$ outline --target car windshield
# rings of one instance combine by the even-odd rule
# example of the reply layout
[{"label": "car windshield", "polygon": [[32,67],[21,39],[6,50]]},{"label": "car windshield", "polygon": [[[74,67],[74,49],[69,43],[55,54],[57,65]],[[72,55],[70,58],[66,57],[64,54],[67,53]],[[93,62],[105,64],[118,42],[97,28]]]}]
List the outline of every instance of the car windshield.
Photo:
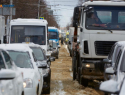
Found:
[{"label": "car windshield", "polygon": [[45,27],[43,26],[28,26],[24,25],[26,26],[12,26],[11,31],[11,39],[10,43],[17,43],[28,42],[32,42],[36,44],[45,45],[46,44]]},{"label": "car windshield", "polygon": [[125,51],[122,57],[122,60],[121,63],[122,61],[120,69],[122,72],[125,72]]},{"label": "car windshield", "polygon": [[88,6],[93,8],[91,9],[93,10],[87,11],[86,16],[86,28],[88,29],[103,30],[107,30],[105,29],[110,30],[124,30],[125,28],[125,7],[123,6]]},{"label": "car windshield", "polygon": [[5,65],[2,57],[0,53],[0,69],[3,68],[5,68]]},{"label": "car windshield", "polygon": [[42,52],[41,48],[37,47],[39,48],[35,47],[31,47],[31,49],[32,49],[37,60],[40,61],[45,60],[45,57],[43,51]]},{"label": "car windshield", "polygon": [[49,39],[58,39],[58,37],[57,32],[49,32]]},{"label": "car windshield", "polygon": [[20,67],[21,68],[33,68],[33,66],[30,60],[30,57],[28,52],[24,52],[14,51],[9,51],[9,54],[13,61],[15,62],[16,66]]}]

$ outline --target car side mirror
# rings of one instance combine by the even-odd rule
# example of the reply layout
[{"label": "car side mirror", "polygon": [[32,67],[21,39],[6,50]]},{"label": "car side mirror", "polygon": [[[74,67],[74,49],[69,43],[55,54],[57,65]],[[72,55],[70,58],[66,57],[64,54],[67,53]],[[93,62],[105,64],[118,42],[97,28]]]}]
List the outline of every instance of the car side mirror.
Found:
[{"label": "car side mirror", "polygon": [[111,74],[111,75],[115,73],[114,69],[112,68],[114,67],[108,67],[110,68],[106,68],[105,71],[106,74]]},{"label": "car side mirror", "polygon": [[60,45],[58,45],[58,48],[60,48]]},{"label": "car side mirror", "polygon": [[103,62],[107,64],[111,64],[112,61],[108,59],[103,59]]},{"label": "car side mirror", "polygon": [[55,57],[50,57],[50,61],[52,62],[55,61]]},{"label": "car side mirror", "polygon": [[15,71],[11,70],[1,70],[0,73],[0,80],[10,80],[15,78],[16,76],[16,75]]},{"label": "car side mirror", "polygon": [[111,79],[111,80],[106,81],[101,83],[100,87],[99,88],[100,90],[108,93],[118,94],[119,92],[118,85],[117,81]]},{"label": "car side mirror", "polygon": [[70,40],[69,43],[70,44],[71,44]]},{"label": "car side mirror", "polygon": [[47,68],[47,64],[41,64],[37,67],[40,68]]}]

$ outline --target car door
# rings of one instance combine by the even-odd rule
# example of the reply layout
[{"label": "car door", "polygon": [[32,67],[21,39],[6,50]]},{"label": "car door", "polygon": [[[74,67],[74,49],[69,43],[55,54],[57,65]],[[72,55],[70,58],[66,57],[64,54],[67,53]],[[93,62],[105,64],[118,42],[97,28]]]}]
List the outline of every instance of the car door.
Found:
[{"label": "car door", "polygon": [[[15,89],[12,87],[14,87],[13,80],[0,80],[0,84],[1,94],[0,95],[15,95],[16,93],[15,94]],[[0,68],[3,69],[8,69],[4,59],[0,51]]]},{"label": "car door", "polygon": [[21,74],[18,72],[17,72],[15,67],[14,64],[13,64],[11,59],[9,55],[4,51],[2,51],[3,56],[7,65],[7,68],[10,69],[14,70],[16,73],[16,77],[12,80],[14,85],[14,87],[13,87],[16,93],[16,95],[21,95],[21,91],[22,93],[21,88],[22,90],[21,85],[23,84],[21,80],[23,80],[21,78]]}]

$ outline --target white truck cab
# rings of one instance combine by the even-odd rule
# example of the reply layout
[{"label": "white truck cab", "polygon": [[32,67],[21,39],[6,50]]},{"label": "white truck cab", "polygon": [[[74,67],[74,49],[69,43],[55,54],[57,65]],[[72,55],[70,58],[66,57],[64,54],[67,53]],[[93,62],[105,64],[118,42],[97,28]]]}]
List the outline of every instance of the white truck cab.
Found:
[{"label": "white truck cab", "polygon": [[35,19],[25,19],[17,18],[19,19],[15,19],[11,20],[10,25],[10,31],[9,36],[10,34],[9,43],[18,43],[29,42],[33,42],[33,43],[41,45],[41,46],[45,51],[46,54],[47,52],[47,37],[48,25],[47,27],[48,23],[47,20]]},{"label": "white truck cab", "polygon": [[[88,82],[88,80],[92,80],[96,79],[100,80],[103,79],[103,74],[104,64],[102,64],[102,60],[107,57],[109,53],[111,48],[114,44],[115,42],[120,41],[124,41],[125,39],[125,2],[121,2],[105,1],[92,1],[94,2],[89,1],[84,3],[80,7],[76,7],[77,11],[75,11],[74,10],[74,15],[76,15],[76,17],[74,16],[73,24],[75,24],[72,26],[76,27],[74,33],[77,29],[79,23],[80,28],[79,42],[80,41],[79,47],[79,51],[77,56],[79,56],[75,65],[73,65],[77,67],[76,68],[74,67],[75,72],[78,77],[79,82],[85,86],[87,86]],[[80,8],[80,17],[78,16],[77,12]],[[81,18],[82,19],[77,19],[80,18]]]}]

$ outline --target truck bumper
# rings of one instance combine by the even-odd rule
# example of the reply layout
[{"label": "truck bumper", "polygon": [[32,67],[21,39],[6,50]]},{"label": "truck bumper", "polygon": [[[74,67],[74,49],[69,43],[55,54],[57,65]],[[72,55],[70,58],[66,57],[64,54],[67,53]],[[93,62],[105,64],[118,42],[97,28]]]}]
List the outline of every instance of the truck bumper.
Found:
[{"label": "truck bumper", "polygon": [[82,63],[82,76],[83,78],[93,80],[98,79],[99,80],[104,79],[104,73],[103,75],[104,69],[104,62],[103,64],[102,60],[83,60]]}]

